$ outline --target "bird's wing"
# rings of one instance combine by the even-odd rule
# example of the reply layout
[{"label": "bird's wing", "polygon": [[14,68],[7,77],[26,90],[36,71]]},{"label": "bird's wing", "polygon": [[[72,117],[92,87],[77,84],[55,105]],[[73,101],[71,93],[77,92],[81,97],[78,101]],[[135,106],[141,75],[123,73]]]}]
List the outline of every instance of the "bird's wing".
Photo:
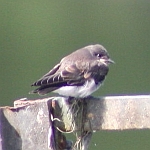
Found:
[{"label": "bird's wing", "polygon": [[49,80],[48,79],[49,77],[53,77],[56,73],[60,67],[60,64],[55,65],[57,66],[53,66],[55,67],[46,74],[38,80],[31,85],[32,86],[39,86],[49,84]]},{"label": "bird's wing", "polygon": [[65,64],[63,67],[61,63],[57,65],[50,71],[40,79],[31,85],[34,86],[39,86],[39,87],[31,92],[29,93],[38,93],[41,95],[43,95],[60,88],[60,87],[65,86],[80,86],[84,85],[84,84],[88,78],[95,77],[99,80],[103,80],[104,78],[104,76],[98,76],[99,73],[95,72],[94,70],[95,66],[97,71],[98,71],[99,67],[97,64],[97,62],[92,63],[92,66],[91,63],[84,61],[78,61],[76,62],[66,66]]},{"label": "bird's wing", "polygon": [[49,87],[58,87],[70,85],[83,85],[86,79],[90,77],[91,73],[87,72],[86,73],[83,66],[82,68],[82,63],[80,63],[80,66],[75,64],[69,65],[65,67],[61,70],[60,68],[61,64],[58,64],[50,71],[37,81],[32,84],[32,86],[45,86],[47,85]]}]

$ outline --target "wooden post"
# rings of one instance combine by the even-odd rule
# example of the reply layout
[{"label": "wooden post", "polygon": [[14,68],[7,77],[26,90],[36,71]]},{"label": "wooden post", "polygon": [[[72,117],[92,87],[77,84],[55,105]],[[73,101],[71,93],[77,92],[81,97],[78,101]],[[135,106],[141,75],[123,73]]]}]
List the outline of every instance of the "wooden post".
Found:
[{"label": "wooden post", "polygon": [[[22,100],[18,100],[14,102],[14,107],[0,107],[0,150],[34,150],[32,149],[41,150],[78,149],[86,150],[88,148],[88,144],[92,135],[92,130],[116,130],[139,129],[146,129],[150,128],[150,95],[138,95],[136,96],[121,96],[103,97],[97,98],[91,97],[84,99],[69,99],[62,97],[54,97],[36,100],[34,101],[24,99]],[[73,148],[72,141],[66,139],[62,132],[69,132],[67,133],[76,132],[78,136],[77,142]]]}]

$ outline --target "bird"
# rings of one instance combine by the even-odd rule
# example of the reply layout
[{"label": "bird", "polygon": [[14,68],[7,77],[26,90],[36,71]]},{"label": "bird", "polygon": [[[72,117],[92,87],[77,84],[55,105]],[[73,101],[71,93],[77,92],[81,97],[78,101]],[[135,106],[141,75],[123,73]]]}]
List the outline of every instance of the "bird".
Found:
[{"label": "bird", "polygon": [[60,63],[54,66],[51,70],[38,80],[31,85],[37,87],[36,89],[30,92],[31,93],[37,93],[40,95],[45,95],[51,92],[57,93],[58,94],[62,96],[68,97],[81,98],[85,98],[89,96],[94,92],[99,89],[100,86],[102,85],[109,70],[109,64],[113,64],[114,62],[112,59],[111,60],[107,51],[102,45],[98,44],[93,44],[95,45],[90,45],[79,49],[73,52],[65,57],[61,59]]}]

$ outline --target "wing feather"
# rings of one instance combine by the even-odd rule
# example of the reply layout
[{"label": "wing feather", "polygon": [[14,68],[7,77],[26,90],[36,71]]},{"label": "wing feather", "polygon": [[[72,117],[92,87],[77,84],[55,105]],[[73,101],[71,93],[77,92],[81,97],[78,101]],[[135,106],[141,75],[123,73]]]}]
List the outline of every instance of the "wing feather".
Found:
[{"label": "wing feather", "polygon": [[[84,84],[87,79],[91,77],[92,72],[87,72],[82,65],[82,63],[80,63],[80,66],[74,63],[66,66],[67,67],[61,68],[61,64],[58,64],[51,70],[41,78],[37,81],[32,84],[32,86],[39,86],[39,88],[35,89],[35,90],[31,92],[34,93],[45,94],[47,93],[57,89],[63,86],[79,86]],[[83,65],[85,66],[85,62]]]}]

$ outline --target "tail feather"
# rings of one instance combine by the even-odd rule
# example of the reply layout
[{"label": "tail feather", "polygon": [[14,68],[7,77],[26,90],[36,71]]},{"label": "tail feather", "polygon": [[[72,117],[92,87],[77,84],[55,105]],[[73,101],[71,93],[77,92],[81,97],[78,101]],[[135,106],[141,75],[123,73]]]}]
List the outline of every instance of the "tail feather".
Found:
[{"label": "tail feather", "polygon": [[46,94],[55,90],[59,88],[57,87],[50,87],[48,85],[42,86],[28,93],[31,94],[38,93],[40,95],[46,95]]}]

